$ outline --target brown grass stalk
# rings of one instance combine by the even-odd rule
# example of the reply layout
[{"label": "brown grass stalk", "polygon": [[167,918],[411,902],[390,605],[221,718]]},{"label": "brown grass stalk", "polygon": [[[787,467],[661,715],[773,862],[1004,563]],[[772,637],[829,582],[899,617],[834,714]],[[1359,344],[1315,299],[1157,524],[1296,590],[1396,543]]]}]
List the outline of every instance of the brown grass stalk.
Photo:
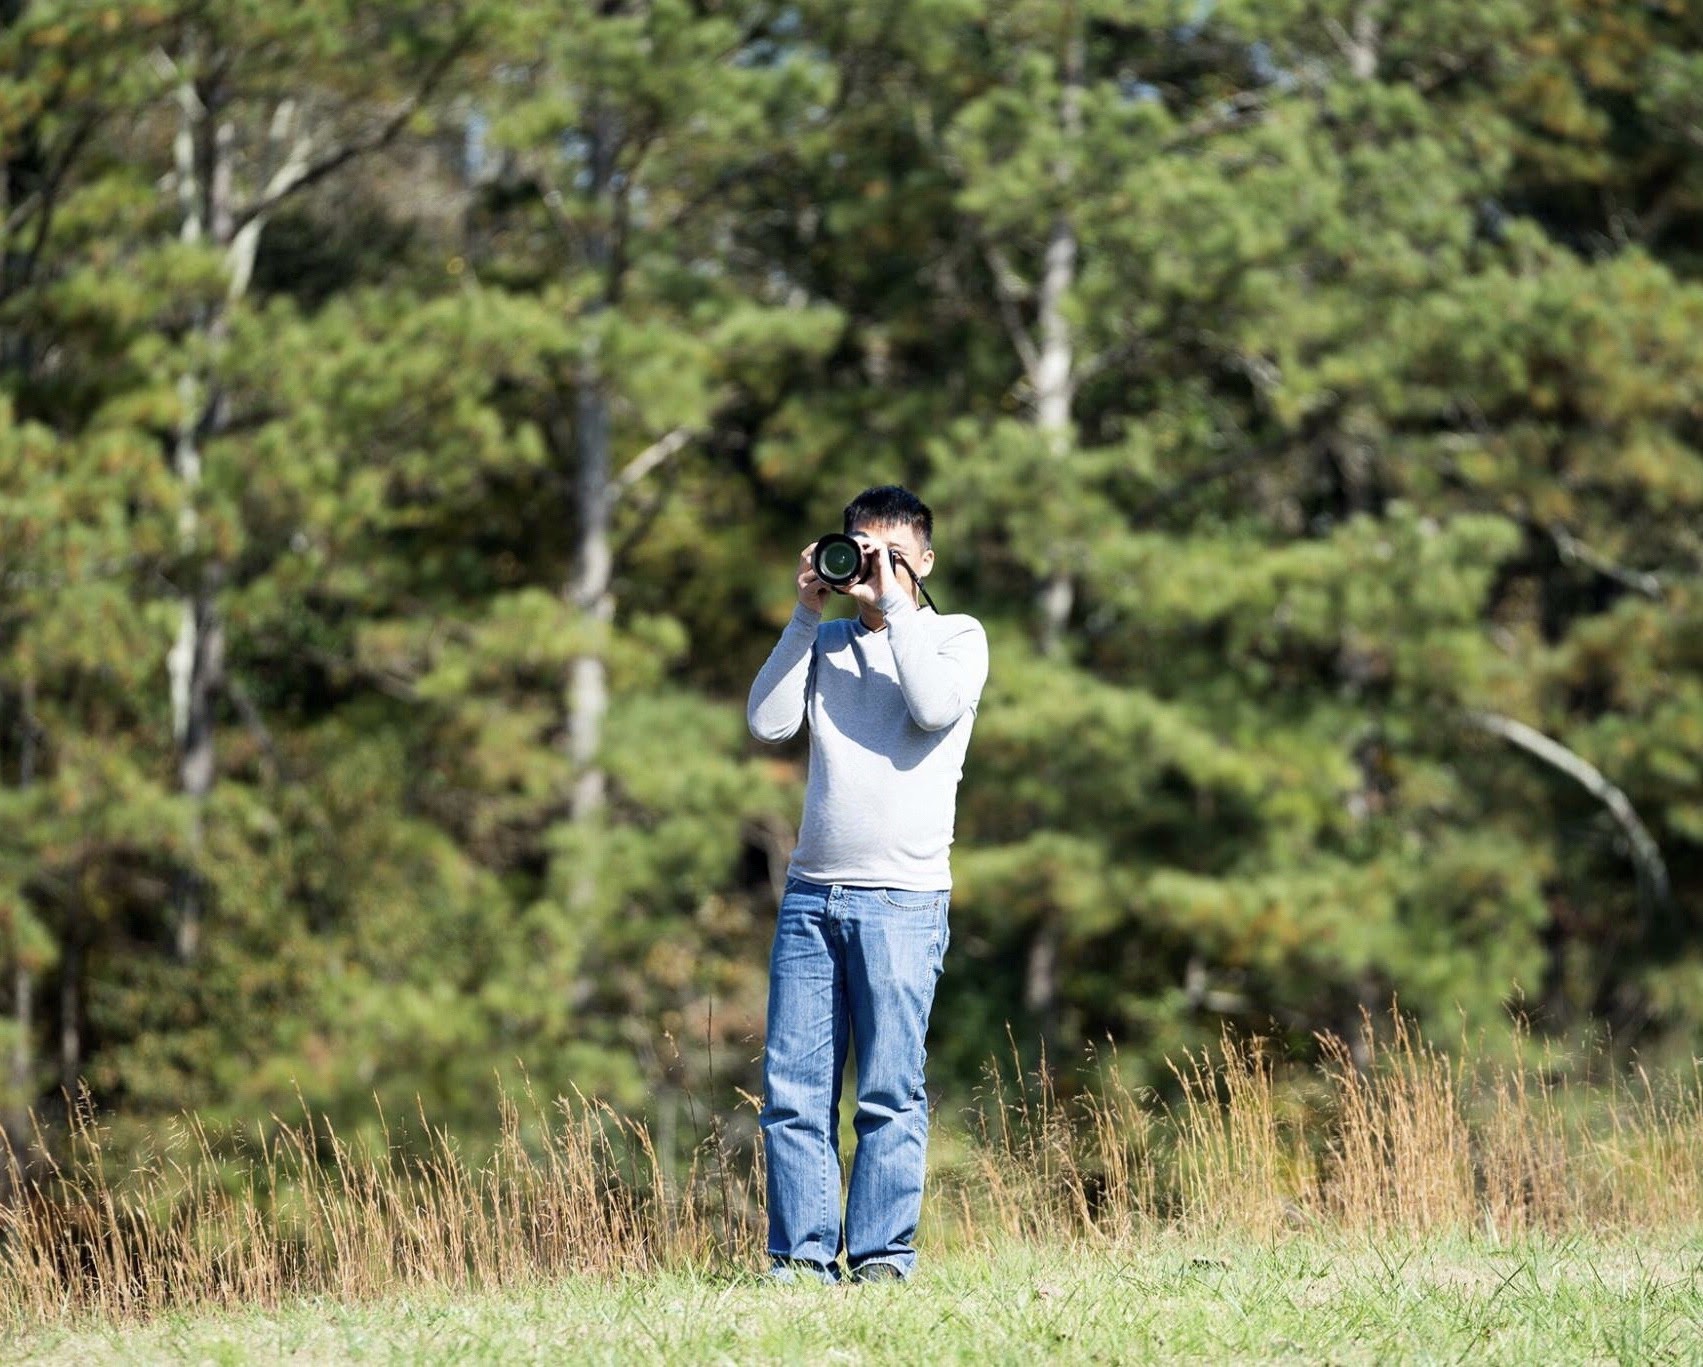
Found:
[{"label": "brown grass stalk", "polygon": [[[1516,1033],[1510,1062],[1489,1062],[1467,1047],[1445,1054],[1395,1012],[1385,1022],[1364,1018],[1358,1045],[1322,1035],[1319,1067],[1281,1064],[1267,1041],[1224,1032],[1217,1046],[1173,1064],[1170,1100],[1127,1084],[1114,1051],[1063,1086],[1051,1069],[992,1068],[970,1111],[967,1134],[947,1124],[929,1198],[927,1237],[966,1246],[1134,1240],[1162,1228],[1270,1239],[1291,1228],[1420,1235],[1461,1230],[1501,1240],[1538,1229],[1655,1229],[1703,1220],[1703,1075],[1632,1070],[1602,1086],[1570,1085],[1566,1063]],[[497,1141],[487,1159],[470,1162],[453,1136],[421,1116],[412,1143],[400,1143],[382,1114],[376,1139],[348,1141],[318,1117],[213,1132],[194,1115],[168,1125],[120,1171],[98,1115],[78,1104],[58,1148],[37,1131],[32,1167],[0,1148],[12,1197],[0,1206],[0,1321],[15,1325],[76,1319],[136,1320],[170,1309],[270,1306],[307,1294],[357,1301],[415,1285],[462,1289],[687,1267],[756,1267],[761,1262],[761,1153],[734,1161],[721,1118],[674,1177],[644,1124],[580,1095],[543,1101],[529,1086],[501,1100]]]}]

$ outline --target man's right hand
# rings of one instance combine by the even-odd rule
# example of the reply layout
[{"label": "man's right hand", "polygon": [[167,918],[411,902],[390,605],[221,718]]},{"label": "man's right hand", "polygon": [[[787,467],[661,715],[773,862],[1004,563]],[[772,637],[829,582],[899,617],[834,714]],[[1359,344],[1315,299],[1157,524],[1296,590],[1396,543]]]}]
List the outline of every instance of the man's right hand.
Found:
[{"label": "man's right hand", "polygon": [[812,542],[800,552],[799,570],[797,578],[799,604],[820,614],[832,589],[816,575],[812,558],[816,543]]}]

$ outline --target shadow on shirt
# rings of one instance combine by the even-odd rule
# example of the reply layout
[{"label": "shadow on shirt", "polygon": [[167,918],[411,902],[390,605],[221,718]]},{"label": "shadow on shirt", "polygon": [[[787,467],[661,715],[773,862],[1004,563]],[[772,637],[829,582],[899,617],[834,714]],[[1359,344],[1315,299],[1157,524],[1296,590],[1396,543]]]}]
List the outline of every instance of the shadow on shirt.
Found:
[{"label": "shadow on shirt", "polygon": [[888,759],[897,771],[910,771],[924,762],[957,728],[951,725],[934,732],[923,729],[912,718],[897,679],[866,667],[866,662],[853,650],[848,652],[841,646],[837,655],[819,653],[815,664],[812,708],[819,707],[832,727],[846,740],[875,755]]}]

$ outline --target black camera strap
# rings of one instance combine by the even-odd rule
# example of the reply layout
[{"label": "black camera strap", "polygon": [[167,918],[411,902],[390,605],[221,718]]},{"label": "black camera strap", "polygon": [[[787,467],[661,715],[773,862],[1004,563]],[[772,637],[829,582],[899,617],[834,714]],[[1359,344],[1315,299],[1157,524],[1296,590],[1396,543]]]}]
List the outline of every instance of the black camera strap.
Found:
[{"label": "black camera strap", "polygon": [[910,576],[917,590],[930,609],[939,612],[923,581],[904,558],[894,551],[892,557],[894,563],[905,570]]}]

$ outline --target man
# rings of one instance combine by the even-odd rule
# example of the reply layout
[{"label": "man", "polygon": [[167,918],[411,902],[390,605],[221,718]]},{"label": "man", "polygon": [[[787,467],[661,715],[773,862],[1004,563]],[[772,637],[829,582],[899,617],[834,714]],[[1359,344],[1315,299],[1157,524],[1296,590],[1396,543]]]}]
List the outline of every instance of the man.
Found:
[{"label": "man", "polygon": [[[842,1252],[854,1281],[908,1278],[914,1268],[928,1126],[923,1040],[948,938],[949,866],[957,784],[987,670],[986,634],[974,618],[919,609],[918,585],[933,570],[932,513],[914,494],[893,485],[865,490],[844,511],[844,530],[866,546],[867,579],[832,591],[813,571],[813,544],[800,553],[797,608],[749,692],[748,721],[753,736],[772,744],[790,739],[807,720],[811,745],[804,815],[778,916],[771,961],[761,1125],[766,1154],[771,1276],[839,1281]],[[855,1047],[857,1068],[856,1147],[843,1220],[840,1205],[839,1103],[848,1044]],[[857,601],[857,616],[823,623],[821,613],[830,591],[845,592]]]}]

